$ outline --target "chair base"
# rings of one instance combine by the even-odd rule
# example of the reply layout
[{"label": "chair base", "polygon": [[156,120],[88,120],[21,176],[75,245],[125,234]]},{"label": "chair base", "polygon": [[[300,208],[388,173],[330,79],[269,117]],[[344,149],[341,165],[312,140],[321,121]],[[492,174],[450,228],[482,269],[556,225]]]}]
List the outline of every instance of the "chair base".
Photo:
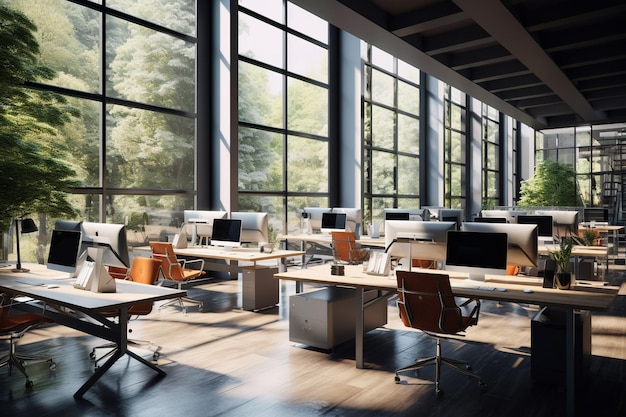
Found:
[{"label": "chair base", "polygon": [[181,308],[186,315],[186,309],[185,302],[191,304],[197,305],[200,310],[202,309],[203,305],[202,301],[192,299],[187,297],[181,297],[174,299],[167,302],[159,306],[159,309],[178,303],[178,304]]},{"label": "chair base", "polygon": [[0,356],[0,367],[7,365],[9,370],[9,375],[11,375],[13,368],[17,369],[23,374],[26,379],[25,387],[30,388],[33,386],[33,382],[28,375],[25,366],[26,363],[39,362],[48,362],[49,368],[52,371],[56,371],[57,366],[53,359],[49,357],[17,353],[14,350],[14,346],[12,346],[10,352]]},{"label": "chair base", "polygon": [[412,365],[395,370],[395,383],[400,384],[400,378],[399,373],[409,371],[419,371],[421,368],[432,365],[436,365],[435,391],[438,396],[444,395],[440,385],[441,364],[445,364],[457,371],[474,378],[478,379],[479,385],[481,389],[486,388],[486,384],[480,376],[471,370],[471,367],[468,362],[449,358],[441,356],[441,342],[439,338],[437,338],[437,355],[429,358],[419,359]]}]

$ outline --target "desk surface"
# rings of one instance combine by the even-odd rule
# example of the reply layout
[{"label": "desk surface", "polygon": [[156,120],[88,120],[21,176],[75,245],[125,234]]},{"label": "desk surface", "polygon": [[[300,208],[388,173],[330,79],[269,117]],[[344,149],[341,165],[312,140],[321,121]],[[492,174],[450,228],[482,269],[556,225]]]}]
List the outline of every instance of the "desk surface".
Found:
[{"label": "desk surface", "polygon": [[[574,245],[572,249],[572,256],[604,257],[608,256],[608,247],[604,246],[594,246]],[[545,245],[538,245],[538,254],[549,254],[554,251],[559,250],[559,244],[554,244],[552,245],[549,244]]]},{"label": "desk surface", "polygon": [[[500,301],[505,301],[562,307],[586,310],[605,310],[613,301],[619,292],[619,287],[605,286],[601,283],[588,282],[584,285],[580,283],[569,290],[564,290],[543,288],[541,279],[529,277],[487,275],[485,282],[472,281],[467,279],[467,275],[460,273],[450,273],[446,271],[414,268],[413,270],[434,273],[446,273],[450,275],[452,289],[455,295]],[[330,265],[320,265],[302,269],[295,269],[273,275],[278,279],[294,280],[329,285],[341,285],[373,289],[393,290],[397,288],[395,274],[388,276],[367,275],[361,265],[345,265],[345,276],[330,275]],[[533,290],[529,294],[523,290]]]},{"label": "desk surface", "polygon": [[257,248],[234,248],[229,250],[207,247],[189,247],[187,248],[174,249],[177,255],[202,258],[206,258],[226,260],[237,261],[248,261],[253,262],[299,256],[303,255],[305,252],[301,251],[287,250],[274,250],[271,252],[262,252]]},{"label": "desk surface", "polygon": [[[24,273],[13,273],[8,267],[0,269],[0,290],[31,297],[49,303],[58,304],[79,310],[101,311],[128,307],[139,302],[160,300],[185,296],[186,291],[163,287],[141,284],[128,281],[116,280],[116,293],[97,293],[76,288],[73,285],[75,278],[59,278],[68,275],[61,272],[49,270],[43,265],[29,264],[30,272]],[[47,288],[51,284],[59,287],[56,288]]]}]

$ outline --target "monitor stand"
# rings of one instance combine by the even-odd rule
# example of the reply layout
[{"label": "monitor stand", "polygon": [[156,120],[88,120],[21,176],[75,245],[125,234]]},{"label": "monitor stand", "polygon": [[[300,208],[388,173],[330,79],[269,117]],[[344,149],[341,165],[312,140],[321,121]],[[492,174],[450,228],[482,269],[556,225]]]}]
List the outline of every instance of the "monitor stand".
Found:
[{"label": "monitor stand", "polygon": [[108,272],[103,262],[104,252],[109,249],[106,247],[90,247],[86,250],[87,254],[94,261],[84,260],[82,263],[78,277],[75,284],[76,287],[94,292],[107,293],[116,292],[116,285],[115,280]]}]

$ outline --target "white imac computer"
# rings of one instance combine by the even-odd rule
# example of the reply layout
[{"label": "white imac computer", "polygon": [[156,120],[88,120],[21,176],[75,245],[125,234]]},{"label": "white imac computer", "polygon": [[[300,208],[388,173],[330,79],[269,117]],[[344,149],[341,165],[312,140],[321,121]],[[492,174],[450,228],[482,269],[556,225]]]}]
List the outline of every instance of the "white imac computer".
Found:
[{"label": "white imac computer", "polygon": [[537,224],[537,229],[538,239],[541,244],[554,244],[553,221],[552,216],[544,215],[521,215],[517,217],[517,224]]},{"label": "white imac computer", "polygon": [[322,233],[330,234],[333,231],[347,231],[347,213],[338,213],[330,212],[322,214],[321,228],[320,229]]},{"label": "white imac computer", "polygon": [[323,213],[328,213],[332,211],[331,208],[311,207],[305,207],[302,212],[307,214],[310,224],[312,233],[320,233],[321,231],[322,217]]},{"label": "white imac computer", "polygon": [[464,211],[461,209],[440,209],[439,212],[439,218],[438,218],[440,222],[455,222],[456,226],[456,230],[459,230],[464,220]]},{"label": "white imac computer", "polygon": [[346,231],[351,231],[355,234],[355,238],[358,239],[360,238],[360,233],[362,229],[362,212],[360,208],[335,207],[330,211],[333,213],[346,213]]},{"label": "white imac computer", "polygon": [[240,247],[241,243],[242,219],[214,219],[212,237],[210,241],[211,246],[221,246],[227,248]]},{"label": "white imac computer", "polygon": [[524,215],[528,214],[524,211],[514,210],[494,209],[489,210],[481,210],[481,217],[492,217],[505,218],[508,223],[517,223],[517,216]]},{"label": "white imac computer", "polygon": [[[392,258],[399,259],[423,259],[437,261],[445,261],[446,253],[447,235],[450,230],[455,230],[456,225],[455,222],[435,222],[395,220],[390,220],[385,222],[385,250]],[[406,263],[411,266],[411,261]]]},{"label": "white imac computer", "polygon": [[76,276],[80,268],[81,264],[79,259],[81,254],[82,235],[80,231],[74,230],[53,229],[47,261],[47,269],[68,273],[68,278]]},{"label": "white imac computer", "polygon": [[579,219],[578,221],[579,212],[575,210],[537,210],[534,214],[541,215],[547,215],[552,216],[554,229],[553,230],[554,236],[558,238],[569,237],[578,237],[578,229]]},{"label": "white imac computer", "polygon": [[390,208],[384,208],[383,211],[384,220],[401,220],[424,221],[430,221],[430,214],[427,209],[412,209]]},{"label": "white imac computer", "polygon": [[467,273],[470,280],[484,281],[486,274],[502,275],[506,275],[507,261],[507,243],[508,237],[506,233],[477,232],[461,231],[450,231],[448,235],[445,270]]},{"label": "white imac computer", "polygon": [[125,226],[122,224],[84,222],[83,222],[81,225],[83,236],[83,241],[82,250],[86,250],[90,246],[109,246],[116,259],[114,260],[109,256],[108,258],[112,263],[108,265],[118,266],[128,268],[130,267],[130,257]]},{"label": "white imac computer", "polygon": [[[212,235],[213,221],[217,218],[226,218],[228,214],[228,211],[191,210],[183,210],[183,220],[184,222],[180,234],[185,234],[187,242],[194,246],[201,242],[202,238],[210,239]],[[180,241],[181,248],[184,242]]]},{"label": "white imac computer", "polygon": [[242,230],[240,239],[241,243],[250,243],[265,244],[269,243],[269,232],[268,213],[262,212],[233,212],[229,215],[231,219],[240,219],[242,222]]},{"label": "white imac computer", "polygon": [[537,225],[533,224],[489,223],[465,222],[462,227],[462,231],[497,233],[505,233],[508,235],[507,260],[509,265],[536,267],[538,264],[538,242]]}]

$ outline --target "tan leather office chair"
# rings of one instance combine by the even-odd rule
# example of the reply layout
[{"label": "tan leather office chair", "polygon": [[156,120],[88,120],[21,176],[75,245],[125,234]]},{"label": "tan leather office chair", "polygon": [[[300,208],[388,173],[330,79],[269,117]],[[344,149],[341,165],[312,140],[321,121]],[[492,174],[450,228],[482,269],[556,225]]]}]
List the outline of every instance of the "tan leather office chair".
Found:
[{"label": "tan leather office chair", "polygon": [[355,238],[354,232],[348,231],[333,231],[331,234],[333,254],[335,261],[340,263],[355,264],[361,263],[369,258],[369,252],[365,249],[358,247]]},{"label": "tan leather office chair", "polygon": [[[154,285],[159,277],[161,266],[161,261],[157,259],[142,257],[135,257],[130,268],[127,275],[120,272],[122,271],[113,271],[117,279],[125,279],[147,285]],[[114,342],[98,346],[92,349],[90,356],[94,361],[96,367],[98,362],[108,357],[114,353],[117,346]],[[153,301],[132,305],[128,310],[128,318],[136,317],[150,314],[153,308]],[[134,339],[129,339],[127,343],[137,345],[148,345],[152,347],[153,357],[153,361],[157,361],[159,356],[160,346],[153,346],[151,342],[147,341],[141,341]],[[111,350],[99,358],[96,358],[96,349],[107,348]],[[118,317],[118,310],[102,312],[106,317]],[[108,273],[111,274],[111,268]],[[129,332],[133,331],[129,328]]]},{"label": "tan leather office chair", "polygon": [[[205,276],[204,263],[204,259],[178,260],[171,243],[167,242],[158,242],[152,241],[150,245],[152,252],[152,257],[161,261],[161,269],[164,279],[175,283],[180,291],[183,284],[192,282]],[[185,302],[196,304],[201,310],[203,302],[186,297],[180,297],[161,305],[160,308],[178,302],[184,312],[186,312]],[[187,268],[188,264],[198,264],[198,269]]]},{"label": "tan leather office chair", "polygon": [[421,368],[430,365],[436,365],[435,390],[438,396],[443,394],[440,385],[441,364],[446,364],[467,375],[477,378],[481,387],[486,386],[481,377],[472,371],[467,362],[443,357],[441,353],[441,339],[448,335],[458,335],[470,326],[477,325],[480,307],[480,299],[470,299],[458,305],[451,290],[448,274],[443,274],[403,271],[396,271],[398,299],[397,303],[401,319],[405,326],[417,329],[436,339],[436,355],[428,358],[419,359],[412,365],[396,370],[395,375],[395,382],[400,383],[399,373],[411,370],[417,371]]},{"label": "tan leather office chair", "polygon": [[48,362],[51,371],[56,369],[56,363],[48,356],[38,356],[20,353],[16,352],[16,347],[17,341],[29,330],[43,323],[50,323],[53,321],[42,314],[11,312],[12,300],[5,294],[0,294],[0,339],[9,340],[9,352],[0,356],[0,367],[8,365],[10,375],[13,367],[17,368],[26,378],[26,382],[25,386],[29,388],[33,386],[33,382],[29,377],[24,366],[26,361],[31,362],[39,362],[44,361]]}]

